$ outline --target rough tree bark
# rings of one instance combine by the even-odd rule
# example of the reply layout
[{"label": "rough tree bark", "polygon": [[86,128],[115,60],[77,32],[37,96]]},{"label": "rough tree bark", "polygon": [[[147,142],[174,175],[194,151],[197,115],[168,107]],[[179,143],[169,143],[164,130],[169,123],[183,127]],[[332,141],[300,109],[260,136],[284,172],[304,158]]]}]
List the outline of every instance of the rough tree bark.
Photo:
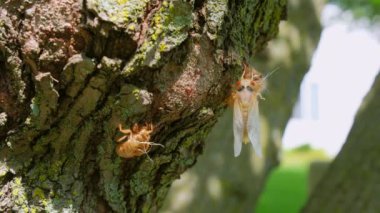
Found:
[{"label": "rough tree bark", "polygon": [[[224,108],[230,85],[241,73],[241,61],[255,54],[278,32],[278,24],[286,12],[286,0],[272,1],[247,0],[243,1],[211,0],[206,1],[198,0],[155,1],[141,0],[52,0],[48,1],[0,0],[0,141],[0,211],[82,211],[86,212],[103,211],[126,212],[155,211],[160,207],[172,181],[196,162],[196,158],[202,151],[204,145],[203,140]],[[155,126],[152,141],[166,145],[151,151],[152,164],[145,156],[126,161],[115,154],[115,139],[121,134],[116,130],[119,123],[128,128],[132,123],[153,122]]]},{"label": "rough tree bark", "polygon": [[289,0],[287,22],[281,22],[278,36],[269,42],[269,46],[254,57],[253,61],[256,68],[266,74],[278,67],[276,72],[268,78],[268,87],[264,93],[265,100],[260,100],[261,127],[261,136],[265,154],[263,158],[255,158],[250,146],[244,146],[241,155],[237,158],[233,157],[233,147],[232,114],[230,109],[223,114],[207,138],[204,154],[198,158],[197,164],[182,175],[180,180],[174,182],[171,188],[162,210],[168,212],[252,212],[260,194],[265,185],[266,178],[279,162],[281,155],[281,140],[283,132],[299,93],[299,85],[309,67],[314,50],[318,44],[321,31],[319,17],[323,4],[323,0],[306,1],[302,0]]},{"label": "rough tree bark", "polygon": [[346,142],[336,158],[325,173],[310,197],[303,211],[304,212],[380,212],[380,154],[380,73],[376,79],[370,91],[364,100],[357,114],[353,125]]}]

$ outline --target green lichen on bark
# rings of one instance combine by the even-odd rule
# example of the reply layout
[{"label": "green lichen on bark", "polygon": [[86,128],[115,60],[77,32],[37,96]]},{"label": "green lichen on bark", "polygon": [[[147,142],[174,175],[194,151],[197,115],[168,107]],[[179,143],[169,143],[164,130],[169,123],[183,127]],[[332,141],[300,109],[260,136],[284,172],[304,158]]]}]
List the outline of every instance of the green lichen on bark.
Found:
[{"label": "green lichen on bark", "polygon": [[127,28],[133,24],[137,24],[138,19],[142,19],[148,2],[148,0],[87,0],[87,8],[91,11],[95,12],[99,17],[106,21],[113,22],[118,26]]},{"label": "green lichen on bark", "polygon": [[154,5],[145,1],[110,1],[88,1],[86,6],[104,20],[108,21],[123,29],[130,34],[138,37],[139,47],[136,52],[123,69],[123,73],[127,76],[134,73],[140,68],[145,66],[153,68],[162,65],[161,57],[163,53],[168,52],[182,43],[188,36],[188,31],[192,24],[192,5],[186,1],[169,1],[158,2]]},{"label": "green lichen on bark", "polygon": [[179,46],[188,36],[188,31],[192,24],[192,7],[190,3],[183,1],[173,1],[173,2],[159,5],[156,12],[153,10],[154,13],[149,21],[147,30],[143,41],[136,53],[123,69],[123,74],[128,75],[132,74],[138,70],[138,68],[144,67],[156,68],[163,64],[162,57],[163,54]]},{"label": "green lichen on bark", "polygon": [[228,15],[229,10],[228,5],[228,1],[226,0],[211,0],[206,2],[206,8],[207,12],[206,16],[208,31],[208,35],[211,40],[216,39],[222,28],[225,20]]}]

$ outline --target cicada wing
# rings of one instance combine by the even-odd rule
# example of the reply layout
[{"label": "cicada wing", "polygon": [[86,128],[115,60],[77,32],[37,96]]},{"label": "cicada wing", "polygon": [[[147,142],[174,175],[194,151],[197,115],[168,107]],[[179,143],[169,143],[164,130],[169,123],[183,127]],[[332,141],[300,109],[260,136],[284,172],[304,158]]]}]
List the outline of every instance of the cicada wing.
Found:
[{"label": "cicada wing", "polygon": [[260,123],[259,112],[258,101],[254,99],[248,113],[247,125],[247,129],[249,140],[250,140],[253,147],[257,156],[261,157],[262,155],[262,150],[260,140]]},{"label": "cicada wing", "polygon": [[236,157],[240,155],[241,150],[242,146],[243,134],[244,127],[242,114],[241,109],[239,104],[239,100],[235,100],[233,110],[234,111],[233,116],[233,123],[234,141],[234,156]]}]

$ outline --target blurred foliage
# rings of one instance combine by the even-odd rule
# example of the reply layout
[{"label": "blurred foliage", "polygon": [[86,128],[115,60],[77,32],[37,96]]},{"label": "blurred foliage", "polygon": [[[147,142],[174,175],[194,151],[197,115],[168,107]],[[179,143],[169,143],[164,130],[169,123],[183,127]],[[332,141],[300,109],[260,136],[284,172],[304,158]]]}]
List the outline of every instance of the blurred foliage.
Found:
[{"label": "blurred foliage", "polygon": [[309,174],[309,164],[315,161],[325,161],[330,160],[323,150],[314,150],[307,144],[289,151],[286,151],[280,167],[275,170],[268,179],[264,192],[260,198],[256,210],[257,213],[270,213],[274,212],[291,213],[299,212],[308,196],[310,183],[308,183],[310,179]]},{"label": "blurred foliage", "polygon": [[312,148],[310,144],[303,144],[305,145],[301,145],[293,149],[293,151],[298,152],[303,152],[312,150]]},{"label": "blurred foliage", "polygon": [[367,17],[378,21],[380,18],[380,0],[330,0],[331,2],[339,4],[343,9],[347,9],[352,11],[355,17]]},{"label": "blurred foliage", "polygon": [[306,199],[307,197],[307,190],[306,186],[307,178],[307,167],[286,167],[282,168],[282,167],[273,172],[273,173],[269,179],[265,190],[262,196],[259,200],[258,206],[256,210],[257,213],[271,213],[275,212],[290,213],[296,213],[300,208]]}]

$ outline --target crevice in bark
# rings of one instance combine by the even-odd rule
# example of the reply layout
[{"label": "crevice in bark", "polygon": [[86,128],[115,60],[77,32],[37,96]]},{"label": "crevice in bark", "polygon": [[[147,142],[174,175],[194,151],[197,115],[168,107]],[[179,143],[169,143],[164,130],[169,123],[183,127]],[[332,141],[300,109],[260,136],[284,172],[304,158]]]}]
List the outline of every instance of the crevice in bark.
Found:
[{"label": "crevice in bark", "polygon": [[199,10],[203,8],[205,1],[206,0],[195,0],[194,3],[194,10]]},{"label": "crevice in bark", "polygon": [[140,29],[139,36],[137,40],[137,46],[140,47],[146,38],[146,34],[149,27],[151,21],[154,15],[161,6],[162,2],[163,1],[157,0],[153,0],[148,2],[146,7],[144,16],[141,24],[140,25]]},{"label": "crevice in bark", "polygon": [[1,176],[0,182],[1,180],[0,186],[4,186],[5,185],[12,180],[15,176],[12,172],[6,172],[6,173],[2,178]]}]

